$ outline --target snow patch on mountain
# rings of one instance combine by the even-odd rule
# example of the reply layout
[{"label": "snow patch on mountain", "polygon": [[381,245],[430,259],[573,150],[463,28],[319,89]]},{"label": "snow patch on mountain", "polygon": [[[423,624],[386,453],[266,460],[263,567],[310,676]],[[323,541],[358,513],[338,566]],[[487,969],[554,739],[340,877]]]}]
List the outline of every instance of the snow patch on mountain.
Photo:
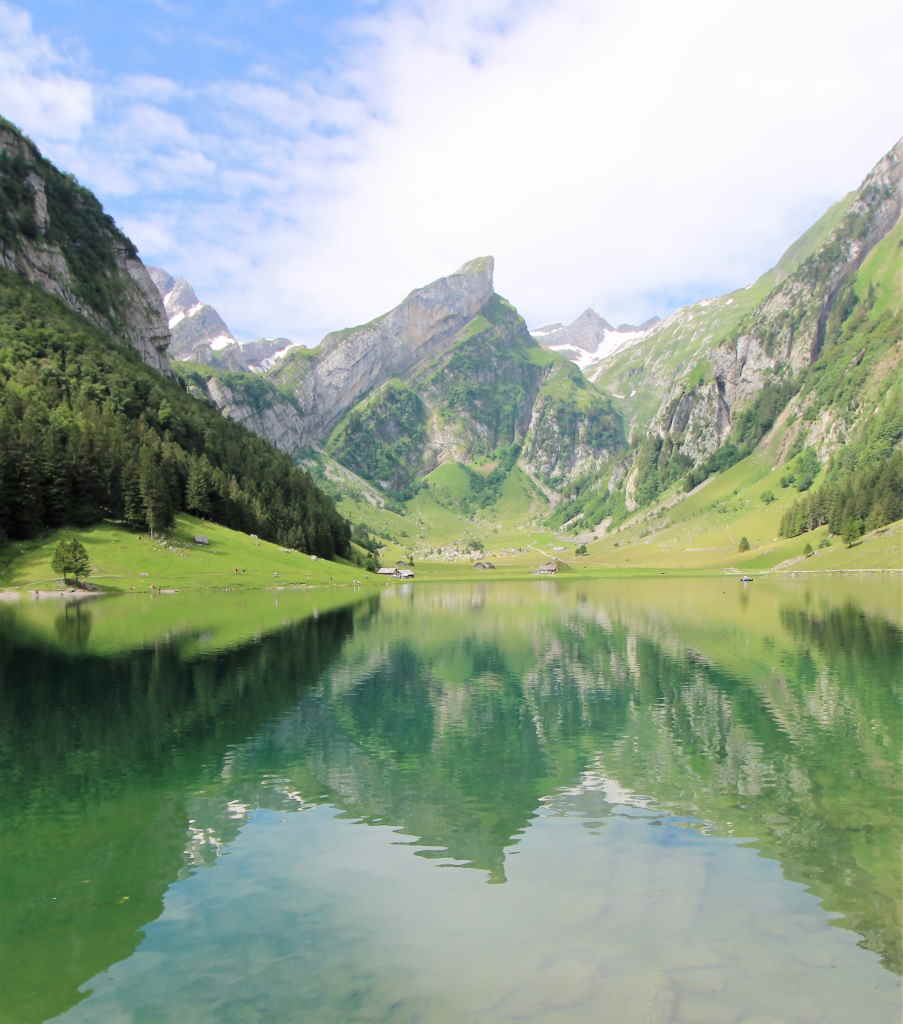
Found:
[{"label": "snow patch on mountain", "polygon": [[615,328],[590,307],[569,325],[553,324],[531,330],[532,337],[544,347],[559,354],[573,362],[584,371],[601,359],[631,347],[641,341],[658,322],[656,317],[638,326],[623,323]]}]

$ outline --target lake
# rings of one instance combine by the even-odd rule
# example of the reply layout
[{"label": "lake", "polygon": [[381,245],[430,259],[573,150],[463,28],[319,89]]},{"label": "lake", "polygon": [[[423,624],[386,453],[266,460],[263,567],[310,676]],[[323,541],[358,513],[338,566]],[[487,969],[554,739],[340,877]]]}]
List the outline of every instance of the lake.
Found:
[{"label": "lake", "polygon": [[36,601],[0,608],[0,1022],[124,1022],[467,1022],[896,1023],[901,1015],[900,586],[884,577],[850,581],[698,579],[393,584],[379,591],[121,597],[73,605]]}]

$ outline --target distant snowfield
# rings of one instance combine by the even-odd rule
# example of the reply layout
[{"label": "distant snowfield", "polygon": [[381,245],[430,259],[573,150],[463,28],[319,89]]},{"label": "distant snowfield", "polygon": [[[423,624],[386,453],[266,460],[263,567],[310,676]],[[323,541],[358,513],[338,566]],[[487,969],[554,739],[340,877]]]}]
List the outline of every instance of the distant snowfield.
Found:
[{"label": "distant snowfield", "polygon": [[254,369],[258,370],[258,372],[264,372],[272,368],[276,363],[280,361],[292,350],[299,347],[304,347],[299,344],[293,342],[262,361],[261,363],[255,365]]},{"label": "distant snowfield", "polygon": [[530,334],[546,348],[560,354],[574,363],[583,371],[602,359],[631,347],[639,342],[649,334],[649,330],[621,331],[614,329],[604,331],[602,339],[594,351],[588,351],[571,344],[556,345],[548,341],[563,328],[555,329],[538,329]]}]

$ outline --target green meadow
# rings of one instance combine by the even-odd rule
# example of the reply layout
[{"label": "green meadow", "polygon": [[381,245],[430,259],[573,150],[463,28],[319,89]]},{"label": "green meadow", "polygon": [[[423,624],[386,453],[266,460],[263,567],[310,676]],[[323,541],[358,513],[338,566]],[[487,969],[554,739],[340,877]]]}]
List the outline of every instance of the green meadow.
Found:
[{"label": "green meadow", "polygon": [[[56,545],[63,536],[76,536],[86,548],[93,570],[87,582],[104,591],[118,593],[149,593],[160,590],[238,590],[296,586],[352,586],[354,580],[362,580],[368,575],[356,566],[327,561],[265,541],[189,515],[179,515],[173,531],[159,538],[133,532],[107,522],[86,528],[56,530],[30,541],[8,543],[0,547],[0,587],[9,591],[60,590],[61,582],[50,566]],[[195,544],[194,537],[206,537],[209,544]]]}]

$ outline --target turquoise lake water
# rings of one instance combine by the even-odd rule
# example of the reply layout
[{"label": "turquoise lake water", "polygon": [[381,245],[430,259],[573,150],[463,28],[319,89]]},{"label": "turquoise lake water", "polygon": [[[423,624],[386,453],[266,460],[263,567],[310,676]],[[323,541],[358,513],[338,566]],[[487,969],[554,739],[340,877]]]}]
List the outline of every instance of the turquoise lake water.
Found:
[{"label": "turquoise lake water", "polygon": [[[0,1022],[124,1022],[608,1022],[896,1024],[900,1017],[900,673],[903,636],[894,603],[877,589],[663,580],[402,585],[293,622],[291,597],[281,597],[280,622],[265,629],[195,627],[189,603],[155,639],[127,639],[164,607],[126,596],[66,609],[3,608],[0,617]],[[261,614],[235,595],[232,618]]]}]

